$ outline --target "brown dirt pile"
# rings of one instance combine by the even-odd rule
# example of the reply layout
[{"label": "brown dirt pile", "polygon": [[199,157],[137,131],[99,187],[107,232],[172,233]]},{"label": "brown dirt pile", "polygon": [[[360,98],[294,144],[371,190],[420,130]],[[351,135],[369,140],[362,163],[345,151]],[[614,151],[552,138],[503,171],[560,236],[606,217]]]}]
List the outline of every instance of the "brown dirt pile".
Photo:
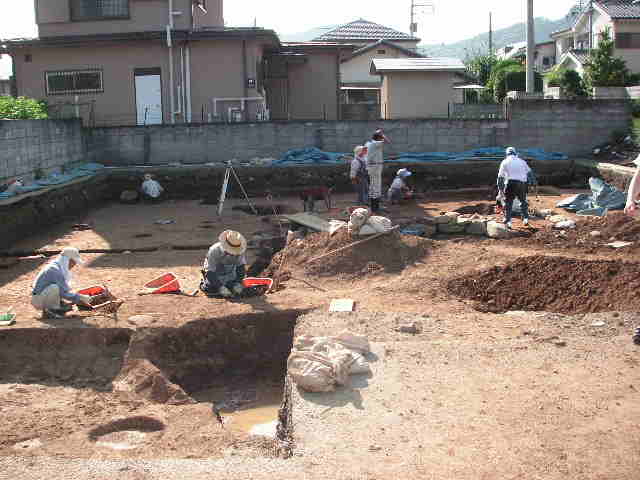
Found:
[{"label": "brown dirt pile", "polygon": [[573,314],[612,311],[640,311],[640,264],[617,261],[586,261],[561,257],[534,256],[520,259],[514,263],[503,267],[494,267],[488,270],[452,280],[448,285],[449,292],[460,297],[477,301],[476,310],[498,313],[515,310],[544,311]]},{"label": "brown dirt pile", "polygon": [[132,392],[152,402],[161,404],[180,405],[194,402],[179,386],[173,383],[154,365],[146,359],[136,359],[128,363],[123,369],[117,379],[113,381],[114,390],[121,392]]},{"label": "brown dirt pile", "polygon": [[350,236],[345,228],[331,236],[327,233],[318,233],[309,235],[302,240],[294,241],[274,257],[270,266],[265,270],[265,275],[271,276],[275,275],[284,258],[283,272],[302,270],[307,274],[322,277],[340,277],[348,279],[379,273],[397,273],[427,256],[433,244],[430,240],[412,236],[407,236],[394,232],[363,243],[313,262],[309,260],[368,237]]},{"label": "brown dirt pile", "polygon": [[[628,248],[635,249],[640,248],[640,221],[625,215],[621,211],[602,218],[598,217],[590,217],[576,220],[576,229],[568,229],[562,236],[559,231],[549,225],[542,228],[525,241],[556,248],[566,248],[591,251],[595,251],[596,247],[601,250],[603,245],[615,241],[638,242]],[[595,231],[601,232],[597,237],[590,234]]]}]

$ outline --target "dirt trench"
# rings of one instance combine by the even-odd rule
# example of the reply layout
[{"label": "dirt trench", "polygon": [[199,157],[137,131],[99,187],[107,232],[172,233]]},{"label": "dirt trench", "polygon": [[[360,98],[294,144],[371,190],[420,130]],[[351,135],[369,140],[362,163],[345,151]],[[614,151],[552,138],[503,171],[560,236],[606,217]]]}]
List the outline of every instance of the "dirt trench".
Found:
[{"label": "dirt trench", "polygon": [[[126,427],[146,434],[152,431],[161,434],[167,426],[163,417],[166,405],[187,406],[202,403],[225,404],[229,407],[241,408],[255,399],[256,391],[267,384],[279,389],[282,395],[278,444],[290,445],[289,409],[285,392],[286,361],[292,346],[294,329],[300,310],[241,315],[219,319],[199,319],[179,328],[150,328],[135,330],[122,328],[102,329],[76,328],[7,330],[0,332],[0,388],[9,388],[7,401],[15,415],[15,425],[0,427],[0,445],[12,446],[33,438],[45,438],[50,441],[89,427],[94,437],[109,436]],[[46,396],[50,404],[64,404],[71,394],[74,399],[69,410],[58,413],[63,418],[58,419],[47,409],[38,408],[34,402],[38,395]],[[164,412],[160,417],[148,417],[134,412],[155,405]],[[24,395],[33,394],[31,400],[24,402]],[[113,420],[115,414],[124,414],[120,420]],[[33,389],[44,393],[34,395]]]}]

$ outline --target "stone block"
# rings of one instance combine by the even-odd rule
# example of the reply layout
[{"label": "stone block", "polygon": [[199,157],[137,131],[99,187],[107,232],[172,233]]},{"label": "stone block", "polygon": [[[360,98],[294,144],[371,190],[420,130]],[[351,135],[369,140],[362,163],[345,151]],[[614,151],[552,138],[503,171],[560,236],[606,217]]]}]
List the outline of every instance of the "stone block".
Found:
[{"label": "stone block", "polygon": [[465,233],[466,227],[464,224],[452,223],[437,224],[438,233],[447,234],[458,234]]}]

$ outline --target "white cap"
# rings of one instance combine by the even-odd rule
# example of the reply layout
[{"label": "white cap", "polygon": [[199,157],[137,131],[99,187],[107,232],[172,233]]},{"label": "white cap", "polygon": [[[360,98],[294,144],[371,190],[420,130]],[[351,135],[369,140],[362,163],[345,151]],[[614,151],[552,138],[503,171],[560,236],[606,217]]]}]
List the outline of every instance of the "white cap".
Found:
[{"label": "white cap", "polygon": [[78,249],[73,247],[66,247],[62,250],[61,255],[71,260],[72,260],[78,264],[83,264],[84,262],[81,257]]},{"label": "white cap", "polygon": [[404,168],[397,170],[397,175],[401,177],[402,178],[408,177],[412,175],[412,172],[405,168]]},{"label": "white cap", "polygon": [[508,147],[506,150],[506,155],[515,155],[516,153],[516,151],[514,147]]}]

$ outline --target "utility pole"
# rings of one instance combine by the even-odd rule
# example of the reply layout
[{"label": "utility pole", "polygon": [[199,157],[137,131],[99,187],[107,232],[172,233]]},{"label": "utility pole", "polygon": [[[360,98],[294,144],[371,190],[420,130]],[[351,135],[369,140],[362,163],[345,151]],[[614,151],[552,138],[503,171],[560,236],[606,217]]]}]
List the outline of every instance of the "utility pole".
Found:
[{"label": "utility pole", "polygon": [[589,38],[588,47],[590,53],[593,47],[593,1],[589,0]]},{"label": "utility pole", "polygon": [[434,4],[429,2],[423,2],[417,3],[416,0],[411,0],[410,15],[410,24],[409,33],[415,36],[418,30],[417,22],[415,22],[416,9],[421,8],[428,8],[434,11],[435,9]]},{"label": "utility pole", "polygon": [[535,90],[534,61],[535,49],[535,33],[533,9],[533,0],[527,0],[527,41],[526,64],[526,94],[533,94]]},{"label": "utility pole", "polygon": [[493,53],[493,40],[492,21],[492,12],[489,12],[489,55],[491,56]]}]

